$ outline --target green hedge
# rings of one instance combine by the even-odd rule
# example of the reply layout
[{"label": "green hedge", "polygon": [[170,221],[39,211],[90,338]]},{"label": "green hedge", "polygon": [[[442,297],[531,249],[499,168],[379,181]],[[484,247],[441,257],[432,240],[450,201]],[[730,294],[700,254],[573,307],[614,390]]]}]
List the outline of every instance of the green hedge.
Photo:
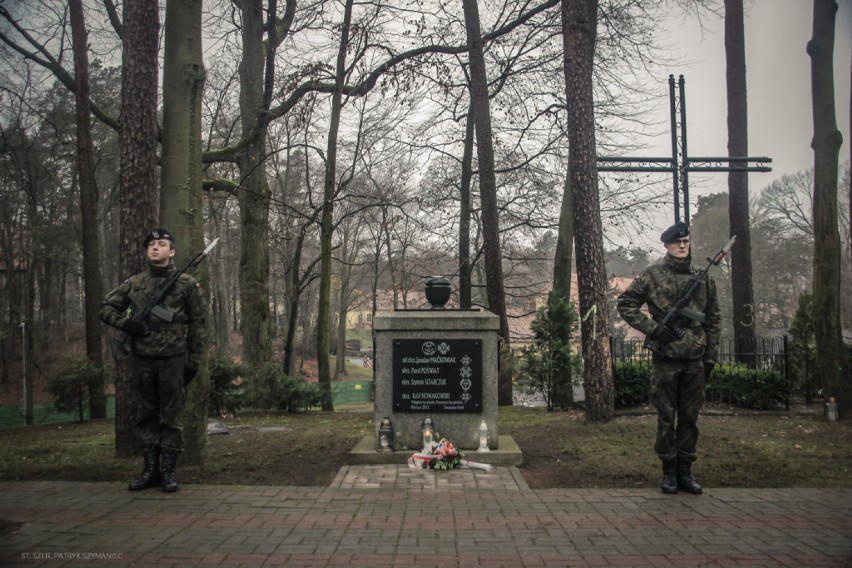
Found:
[{"label": "green hedge", "polygon": [[770,410],[782,407],[788,402],[790,388],[789,381],[780,373],[776,371],[765,372],[757,369],[750,368],[743,364],[736,363],[719,365],[715,368],[708,381],[706,389],[706,398],[711,401],[726,402],[742,408],[761,410]]},{"label": "green hedge", "polygon": [[640,405],[649,401],[651,380],[650,375],[650,362],[632,362],[628,363],[615,363],[614,368],[614,408],[622,408]]},{"label": "green hedge", "polygon": [[[761,410],[768,410],[784,407],[788,400],[790,384],[781,373],[774,371],[767,372],[750,368],[742,364],[723,364],[716,367],[707,382],[706,395],[707,401],[724,402],[743,408]],[[650,400],[650,389],[651,385],[650,364],[645,362],[627,362],[614,364],[614,404],[617,409],[644,404]]]}]

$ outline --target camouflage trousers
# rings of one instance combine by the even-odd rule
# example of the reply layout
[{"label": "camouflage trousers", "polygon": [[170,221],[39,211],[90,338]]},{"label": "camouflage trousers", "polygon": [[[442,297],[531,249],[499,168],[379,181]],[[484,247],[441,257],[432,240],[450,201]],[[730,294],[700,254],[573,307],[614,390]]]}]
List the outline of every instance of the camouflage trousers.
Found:
[{"label": "camouflage trousers", "polygon": [[697,425],[697,420],[704,401],[705,379],[703,363],[701,359],[693,360],[678,360],[660,357],[655,357],[652,363],[652,386],[651,401],[657,412],[658,418],[655,451],[662,460],[668,461],[677,459],[691,463],[697,459],[696,449],[699,432]]},{"label": "camouflage trousers", "polygon": [[153,357],[134,355],[132,361],[131,383],[132,393],[137,406],[137,420],[135,426],[139,441],[145,446],[159,446],[164,449],[181,451],[183,447],[182,413],[186,400],[183,377],[187,357],[182,354],[177,356],[163,357]]}]

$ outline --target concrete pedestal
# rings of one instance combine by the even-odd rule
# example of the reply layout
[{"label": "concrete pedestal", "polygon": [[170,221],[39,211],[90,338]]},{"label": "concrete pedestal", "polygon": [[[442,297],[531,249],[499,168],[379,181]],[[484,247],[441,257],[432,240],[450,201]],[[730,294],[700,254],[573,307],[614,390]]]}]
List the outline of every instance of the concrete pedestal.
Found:
[{"label": "concrete pedestal", "polygon": [[419,451],[422,447],[421,425],[425,417],[432,417],[436,427],[436,442],[443,436],[466,453],[479,447],[480,422],[485,421],[489,434],[488,447],[497,451],[499,436],[497,418],[499,349],[498,344],[499,318],[488,311],[434,309],[390,312],[375,316],[373,324],[375,339],[375,430],[374,447],[378,446],[380,424],[385,417],[391,420],[394,432],[394,446],[397,451]]}]

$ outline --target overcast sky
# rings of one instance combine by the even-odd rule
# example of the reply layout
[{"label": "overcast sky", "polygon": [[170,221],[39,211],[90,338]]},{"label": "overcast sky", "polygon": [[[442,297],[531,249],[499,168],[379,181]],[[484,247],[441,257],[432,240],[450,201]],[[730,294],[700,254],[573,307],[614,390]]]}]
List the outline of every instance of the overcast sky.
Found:
[{"label": "overcast sky", "polygon": [[[810,85],[810,59],[805,50],[812,33],[812,2],[805,0],[746,0],[745,29],[749,125],[748,130],[749,156],[767,156],[773,159],[771,173],[753,173],[749,175],[750,194],[754,200],[760,191],[776,178],[813,167],[813,154],[810,143],[813,132]],[[688,152],[691,157],[727,156],[724,30],[722,18],[709,17],[704,19],[705,28],[703,34],[697,22],[676,17],[669,20],[670,35],[665,38],[688,63],[668,71],[675,76],[684,75],[687,118]],[[844,136],[839,158],[842,164],[850,159],[850,75],[852,71],[852,0],[840,0],[835,30],[835,100],[838,127]],[[695,212],[695,198],[699,195],[727,190],[727,176],[724,172],[701,176],[690,174],[691,214]],[[664,156],[671,154],[670,138],[666,135],[654,140],[643,155]],[[660,219],[658,228],[662,229],[673,221],[673,210],[666,218]],[[662,92],[668,93],[668,76],[660,78]],[[661,119],[668,122],[668,105],[667,101]]]}]

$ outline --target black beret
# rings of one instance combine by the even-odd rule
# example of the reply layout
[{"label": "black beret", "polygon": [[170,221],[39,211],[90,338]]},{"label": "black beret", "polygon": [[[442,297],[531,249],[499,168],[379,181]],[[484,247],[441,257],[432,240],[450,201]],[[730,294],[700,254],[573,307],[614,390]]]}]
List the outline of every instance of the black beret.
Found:
[{"label": "black beret", "polygon": [[174,246],[175,240],[172,235],[167,229],[162,228],[158,228],[151,231],[145,238],[143,242],[143,248],[147,248],[149,244],[152,240],[160,240],[165,239],[170,241]]},{"label": "black beret", "polygon": [[668,243],[681,238],[685,237],[689,235],[689,227],[685,222],[679,221],[668,228],[661,234],[660,239],[663,243]]}]

